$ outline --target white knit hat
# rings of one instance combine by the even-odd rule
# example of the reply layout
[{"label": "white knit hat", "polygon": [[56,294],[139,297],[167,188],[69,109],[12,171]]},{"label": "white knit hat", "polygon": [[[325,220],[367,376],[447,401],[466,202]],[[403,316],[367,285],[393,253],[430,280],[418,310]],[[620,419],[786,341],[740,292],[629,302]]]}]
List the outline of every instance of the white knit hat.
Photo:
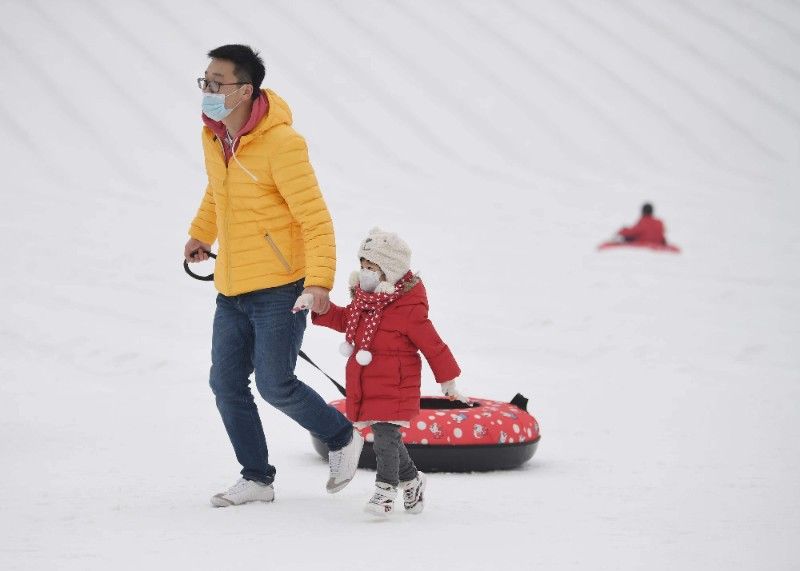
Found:
[{"label": "white knit hat", "polygon": [[379,266],[386,277],[386,281],[393,285],[405,275],[410,269],[410,263],[411,251],[409,247],[397,234],[383,231],[378,227],[371,229],[367,238],[361,243],[358,253],[359,259],[363,258]]}]

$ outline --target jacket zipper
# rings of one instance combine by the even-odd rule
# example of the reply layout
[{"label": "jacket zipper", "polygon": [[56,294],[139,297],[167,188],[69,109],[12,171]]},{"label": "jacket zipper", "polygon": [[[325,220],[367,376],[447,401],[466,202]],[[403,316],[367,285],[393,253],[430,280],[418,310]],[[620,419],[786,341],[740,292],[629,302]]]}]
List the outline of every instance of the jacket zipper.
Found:
[{"label": "jacket zipper", "polygon": [[291,272],[291,267],[286,259],[268,232],[265,234],[265,238],[268,243],[279,260],[284,267],[287,272]]},{"label": "jacket zipper", "polygon": [[[291,267],[283,254],[273,239],[267,231],[265,234],[265,239],[287,272],[291,272]],[[221,148],[223,159],[225,162],[225,151],[223,142],[217,136],[217,140]],[[226,232],[228,234],[230,216],[226,214]],[[226,213],[229,214],[229,206],[230,202],[229,197],[226,203]],[[228,264],[228,282],[230,285],[230,268]],[[232,156],[236,157],[233,152],[233,145],[235,145],[235,140],[231,146],[232,150]],[[227,180],[228,166],[226,162],[226,182]],[[250,176],[254,178],[252,174],[247,171],[242,167]]]},{"label": "jacket zipper", "polygon": [[[230,234],[229,230],[230,226],[230,195],[226,186],[228,175],[228,167],[225,155],[224,144],[218,137],[216,137],[221,149],[223,161],[225,163],[226,169],[225,179],[223,181],[223,185],[226,189],[226,205],[225,209],[226,213],[225,219],[226,223],[225,227],[226,239]],[[226,277],[227,285],[229,288],[231,283],[230,268],[230,263],[226,263]]]}]

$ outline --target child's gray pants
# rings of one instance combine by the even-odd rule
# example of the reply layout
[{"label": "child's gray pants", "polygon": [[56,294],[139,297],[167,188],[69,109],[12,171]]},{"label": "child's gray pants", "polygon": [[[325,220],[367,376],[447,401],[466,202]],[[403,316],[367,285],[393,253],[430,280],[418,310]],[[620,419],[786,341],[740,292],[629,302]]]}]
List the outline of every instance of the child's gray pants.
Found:
[{"label": "child's gray pants", "polygon": [[371,428],[374,436],[373,448],[376,455],[377,469],[376,482],[381,482],[396,486],[402,481],[413,480],[417,474],[417,470],[402,440],[401,433],[401,427],[395,424],[381,422],[372,424]]}]

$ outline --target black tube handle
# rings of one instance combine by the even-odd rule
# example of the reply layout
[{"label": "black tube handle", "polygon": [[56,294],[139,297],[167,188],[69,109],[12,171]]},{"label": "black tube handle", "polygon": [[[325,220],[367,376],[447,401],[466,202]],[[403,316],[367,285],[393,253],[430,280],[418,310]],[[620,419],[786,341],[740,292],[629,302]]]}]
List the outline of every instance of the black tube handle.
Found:
[{"label": "black tube handle", "polygon": [[514,398],[509,403],[527,412],[527,408],[529,400],[521,394],[517,393]]}]

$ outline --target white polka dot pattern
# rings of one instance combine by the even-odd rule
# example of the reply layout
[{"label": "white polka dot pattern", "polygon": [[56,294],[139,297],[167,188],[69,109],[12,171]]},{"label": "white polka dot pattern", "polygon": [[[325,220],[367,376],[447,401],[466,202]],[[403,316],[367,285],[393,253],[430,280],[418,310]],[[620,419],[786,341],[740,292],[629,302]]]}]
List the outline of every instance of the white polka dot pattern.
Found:
[{"label": "white polka dot pattern", "polygon": [[[411,426],[402,430],[403,441],[407,444],[416,444],[433,446],[447,444],[482,445],[514,444],[537,440],[539,436],[539,427],[535,418],[527,412],[507,402],[502,402],[485,399],[472,399],[480,406],[469,409],[433,409],[421,410],[417,416],[409,420]],[[345,400],[338,400],[330,404],[341,411],[345,411]],[[370,429],[366,428],[363,432],[369,443],[372,436]],[[441,400],[444,407],[450,404],[444,397],[427,397]],[[505,424],[501,418],[510,421]]]}]

